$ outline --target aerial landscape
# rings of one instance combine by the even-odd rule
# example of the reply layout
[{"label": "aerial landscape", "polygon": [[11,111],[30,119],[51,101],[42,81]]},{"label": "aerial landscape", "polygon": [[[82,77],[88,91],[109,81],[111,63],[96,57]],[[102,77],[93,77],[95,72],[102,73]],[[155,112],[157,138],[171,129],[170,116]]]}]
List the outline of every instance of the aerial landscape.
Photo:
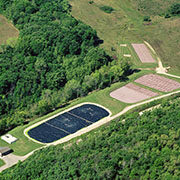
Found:
[{"label": "aerial landscape", "polygon": [[180,180],[180,175],[180,29],[180,0],[30,0],[0,0],[0,180],[53,179],[136,179],[155,179]]}]

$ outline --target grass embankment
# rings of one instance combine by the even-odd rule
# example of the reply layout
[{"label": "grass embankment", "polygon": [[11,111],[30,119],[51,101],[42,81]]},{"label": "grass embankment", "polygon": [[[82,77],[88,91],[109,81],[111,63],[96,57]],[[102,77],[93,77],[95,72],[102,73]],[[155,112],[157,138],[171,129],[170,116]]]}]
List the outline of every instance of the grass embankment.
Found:
[{"label": "grass embankment", "polygon": [[[157,3],[162,4],[163,3],[167,5],[160,6],[161,10],[160,14],[168,10],[166,9],[175,1],[168,1],[168,3],[164,3],[164,1],[160,0],[153,0],[157,2],[152,4],[149,0],[142,1],[130,0],[132,1],[124,0],[111,0],[113,1],[105,0],[101,1],[95,0],[93,4],[88,4],[89,0],[70,0],[72,7],[72,14],[75,18],[79,19],[93,27],[97,32],[99,37],[104,40],[103,47],[112,55],[116,54],[117,55],[121,50],[120,44],[125,43],[141,43],[145,40],[150,43],[160,57],[165,67],[166,66],[170,66],[171,68],[169,72],[175,74],[180,75],[180,71],[179,50],[180,43],[179,39],[180,27],[180,19],[174,17],[167,19],[164,18],[164,16],[158,16],[157,12]],[[99,7],[105,5],[110,6],[115,10],[110,14],[108,14],[99,9]],[[144,25],[143,18],[146,15],[150,15],[152,20],[152,22],[148,25]],[[144,14],[145,11],[138,11],[140,4],[137,2],[142,2],[144,7],[151,10]],[[140,68],[142,65],[134,56],[132,60],[136,66],[137,64]],[[117,51],[111,51],[113,46]],[[155,13],[151,14],[151,13],[153,8]]]},{"label": "grass embankment", "polygon": [[[2,44],[9,43],[13,41],[13,39],[15,40],[18,36],[19,35],[19,31],[9,22],[8,21],[4,16],[0,15],[0,45]],[[7,42],[8,41],[10,42]]]},{"label": "grass embankment", "polygon": [[[109,96],[111,95],[108,94],[114,90],[121,87],[130,82],[132,82],[139,77],[149,73],[155,73],[152,71],[141,71],[139,72],[134,74],[130,76],[128,80],[123,82],[119,82],[111,85],[111,87],[107,87],[106,89],[101,90],[92,92],[92,93],[85,97],[80,98],[73,101],[67,106],[59,109],[42,117],[35,119],[37,120],[32,121],[28,124],[23,126],[20,126],[8,132],[18,138],[18,141],[10,145],[5,142],[1,140],[0,141],[0,146],[8,146],[14,150],[14,154],[19,155],[24,155],[44,145],[40,144],[39,144],[32,141],[26,137],[24,135],[24,129],[25,129],[33,124],[34,124],[45,119],[54,115],[64,110],[81,103],[86,102],[90,102],[99,104],[109,109],[112,113],[112,115],[114,115],[123,110],[126,106],[131,105],[119,101]],[[150,90],[154,92],[158,92],[160,96],[161,95],[166,93],[164,93],[151,88],[146,87],[142,85],[138,84],[140,86]]]},{"label": "grass embankment", "polygon": [[4,165],[5,164],[3,160],[1,158],[0,160],[0,167]]},{"label": "grass embankment", "polygon": [[111,87],[107,87],[107,88],[102,90],[93,92],[87,96],[85,97],[80,98],[73,101],[67,106],[65,108],[61,108],[51,113],[47,114],[47,115],[30,122],[29,124],[22,126],[20,126],[8,132],[18,138],[18,141],[10,145],[5,142],[1,140],[0,141],[0,146],[8,146],[14,150],[14,154],[19,155],[24,155],[39,147],[43,146],[30,140],[26,137],[24,135],[24,129],[25,129],[29,126],[54,115],[64,110],[83,102],[91,102],[99,104],[109,109],[112,113],[112,116],[116,114],[126,107],[128,104],[119,101],[109,96],[110,92],[126,84],[147,73],[147,71],[142,71],[129,76],[129,80],[123,82],[119,82],[111,85]]},{"label": "grass embankment", "polygon": [[26,126],[20,126],[15,128],[9,132],[8,133],[16,137],[17,139],[18,137],[18,141],[14,142],[16,143],[10,144],[9,144],[4,141],[0,139],[0,146],[7,146],[11,148],[15,152],[12,152],[16,155],[18,155],[22,156],[27,154],[35,149],[36,149],[42,146],[41,144],[38,144],[32,141],[25,136],[24,135],[24,130]]},{"label": "grass embankment", "polygon": [[0,178],[3,179],[44,179],[91,179],[92,177],[95,179],[178,179],[180,173],[179,168],[179,154],[180,150],[179,139],[179,132],[180,120],[178,116],[179,112],[180,102],[178,98],[170,104],[167,100],[163,106],[150,112],[146,112],[140,116],[136,113],[131,113],[127,114],[124,122],[122,117],[117,119],[110,123],[92,131],[91,133],[84,134],[77,138],[81,138],[81,142],[74,139],[67,143],[65,148],[62,147],[65,145],[52,146],[35,153],[27,160],[1,173]]},{"label": "grass embankment", "polygon": [[[106,0],[102,2],[95,0],[93,4],[89,4],[87,0],[71,0],[72,7],[72,13],[76,18],[81,20],[90,25],[97,30],[98,34],[104,41],[103,47],[111,54],[117,54],[121,56],[121,54],[129,53],[132,55],[131,62],[134,63],[134,67],[152,67],[157,66],[153,64],[144,65],[140,62],[136,54],[132,48],[130,44],[136,42],[140,43],[146,40],[150,42],[157,52],[158,49],[153,44],[155,36],[155,32],[159,26],[164,27],[160,24],[171,20],[166,20],[162,19],[159,23],[160,18],[159,17],[155,20],[153,20],[153,24],[150,26],[144,26],[142,23],[143,15],[133,9],[132,5],[128,1],[124,0],[115,1],[115,0],[110,1]],[[33,142],[26,138],[23,133],[25,128],[37,122],[49,117],[62,111],[77,104],[85,102],[90,102],[97,103],[104,106],[109,109],[114,116],[128,105],[110,97],[109,93],[117,88],[121,87],[127,83],[132,81],[141,76],[148,73],[153,73],[150,71],[141,71],[141,72],[134,74],[129,77],[129,81],[116,83],[109,87],[103,90],[97,91],[90,94],[86,97],[80,98],[71,102],[70,105],[48,114],[31,122],[27,125],[18,127],[9,132],[9,133],[13,135],[19,139],[15,144],[9,145],[14,151],[15,155],[24,155],[39,147],[43,146]],[[112,6],[115,10],[110,14],[103,12],[99,7],[103,5]],[[122,50],[120,46],[121,43],[125,43],[128,45],[126,50]],[[159,37],[165,32],[161,27],[157,37]],[[7,146],[7,144],[0,139],[0,146]],[[171,51],[172,47],[168,45],[169,41],[166,45],[169,51]],[[162,41],[168,41],[168,37],[162,38]],[[162,62],[164,59],[161,55],[159,50],[157,54],[161,56]],[[112,47],[114,47],[116,51],[112,51]],[[172,58],[176,55],[172,54]],[[172,20],[173,22],[177,20]],[[162,53],[164,50],[162,48]],[[178,63],[177,68],[178,70]]]}]

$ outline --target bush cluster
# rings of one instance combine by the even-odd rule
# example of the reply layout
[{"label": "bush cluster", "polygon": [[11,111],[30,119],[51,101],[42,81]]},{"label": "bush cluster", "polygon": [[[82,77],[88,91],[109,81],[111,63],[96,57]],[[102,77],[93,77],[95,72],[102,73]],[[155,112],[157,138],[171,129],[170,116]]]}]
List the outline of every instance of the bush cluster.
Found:
[{"label": "bush cluster", "polygon": [[114,10],[112,7],[108,6],[101,6],[100,9],[106,13],[110,13],[109,14],[113,12]]},{"label": "bush cluster", "polygon": [[174,3],[171,7],[170,9],[170,13],[173,15],[180,15],[180,3]]}]

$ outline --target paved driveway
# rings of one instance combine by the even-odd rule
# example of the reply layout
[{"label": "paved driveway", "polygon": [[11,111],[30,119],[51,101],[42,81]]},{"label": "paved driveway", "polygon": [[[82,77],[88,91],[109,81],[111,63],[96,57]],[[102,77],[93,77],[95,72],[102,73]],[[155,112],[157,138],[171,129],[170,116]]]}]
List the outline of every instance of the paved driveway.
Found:
[{"label": "paved driveway", "polygon": [[18,162],[19,161],[23,161],[25,157],[23,156],[17,156],[11,153],[12,154],[9,154],[5,156],[1,157],[1,158],[5,163],[5,165],[1,167],[0,168],[0,172],[7,168],[12,166]]}]

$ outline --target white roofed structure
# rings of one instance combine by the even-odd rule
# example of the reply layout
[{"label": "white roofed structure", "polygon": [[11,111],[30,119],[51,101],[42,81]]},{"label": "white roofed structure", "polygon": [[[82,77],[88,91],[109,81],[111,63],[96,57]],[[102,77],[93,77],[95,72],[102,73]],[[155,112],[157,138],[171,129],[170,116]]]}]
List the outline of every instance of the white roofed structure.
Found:
[{"label": "white roofed structure", "polygon": [[7,142],[7,143],[11,144],[17,141],[18,139],[17,138],[12,136],[13,135],[7,134],[2,136],[1,135],[1,139]]}]

